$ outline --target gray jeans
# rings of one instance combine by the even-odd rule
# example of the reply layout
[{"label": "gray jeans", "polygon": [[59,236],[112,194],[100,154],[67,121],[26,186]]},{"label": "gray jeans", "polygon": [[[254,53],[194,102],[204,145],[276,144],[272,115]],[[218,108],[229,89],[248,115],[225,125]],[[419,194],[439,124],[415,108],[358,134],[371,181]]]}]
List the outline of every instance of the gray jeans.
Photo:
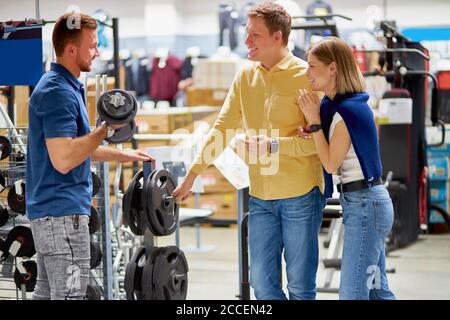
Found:
[{"label": "gray jeans", "polygon": [[88,227],[88,216],[84,215],[71,215],[73,216],[55,217],[49,216],[31,221],[31,225],[35,246],[37,253],[37,268],[38,270],[36,288],[32,295],[32,300],[57,300],[76,299],[80,300],[85,298],[88,281],[90,265],[90,241]]}]

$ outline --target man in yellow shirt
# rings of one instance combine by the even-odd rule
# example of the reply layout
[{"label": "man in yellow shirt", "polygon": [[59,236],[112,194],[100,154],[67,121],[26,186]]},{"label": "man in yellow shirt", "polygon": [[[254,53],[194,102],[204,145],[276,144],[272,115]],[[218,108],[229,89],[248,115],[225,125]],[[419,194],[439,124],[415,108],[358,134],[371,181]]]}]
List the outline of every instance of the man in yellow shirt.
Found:
[{"label": "man in yellow shirt", "polygon": [[[183,201],[189,195],[195,178],[220,155],[222,145],[226,146],[233,136],[228,131],[235,129],[244,129],[246,136],[245,145],[249,154],[250,195],[249,216],[250,282],[257,299],[287,299],[280,285],[281,259],[284,250],[289,295],[289,299],[315,299],[315,282],[318,263],[318,234],[322,219],[322,211],[324,207],[322,166],[312,141],[297,137],[297,128],[307,123],[297,104],[298,89],[311,89],[306,76],[306,62],[293,56],[287,47],[291,26],[291,18],[282,6],[269,2],[264,2],[252,8],[248,14],[246,45],[248,49],[248,58],[253,64],[244,68],[235,78],[216,122],[206,142],[183,181],[173,193],[178,201]],[[213,143],[216,148],[213,153],[209,152]]]}]

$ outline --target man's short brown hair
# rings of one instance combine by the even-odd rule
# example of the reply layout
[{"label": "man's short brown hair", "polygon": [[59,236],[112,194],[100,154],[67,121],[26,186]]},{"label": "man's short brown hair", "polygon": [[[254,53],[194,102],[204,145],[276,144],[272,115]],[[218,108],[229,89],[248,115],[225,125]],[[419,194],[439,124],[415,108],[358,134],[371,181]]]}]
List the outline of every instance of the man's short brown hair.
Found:
[{"label": "man's short brown hair", "polygon": [[271,34],[278,31],[282,32],[283,45],[288,45],[288,40],[291,30],[291,17],[282,6],[272,2],[264,2],[251,8],[248,13],[248,17],[259,17],[263,19],[265,23]]},{"label": "man's short brown hair", "polygon": [[78,46],[80,40],[81,34],[83,29],[97,29],[97,24],[96,20],[88,15],[80,13],[66,13],[57,20],[55,24],[53,32],[52,37],[53,46],[55,50],[56,56],[60,57],[63,53],[65,48],[70,41]]}]

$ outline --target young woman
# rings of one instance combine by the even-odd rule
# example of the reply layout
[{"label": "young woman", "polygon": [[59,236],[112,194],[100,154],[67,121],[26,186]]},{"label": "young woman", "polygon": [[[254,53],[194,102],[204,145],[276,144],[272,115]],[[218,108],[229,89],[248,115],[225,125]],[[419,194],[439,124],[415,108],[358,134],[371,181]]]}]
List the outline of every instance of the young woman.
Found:
[{"label": "young woman", "polygon": [[308,63],[307,76],[314,91],[321,91],[326,93],[321,102],[316,94],[300,90],[298,101],[309,125],[308,129],[299,127],[299,135],[307,139],[314,139],[317,151],[323,165],[327,198],[331,197],[333,187],[331,174],[337,172],[340,176],[339,190],[345,228],[340,283],[340,299],[395,299],[394,294],[390,291],[385,271],[385,240],[392,226],[393,220],[393,208],[391,199],[381,180],[382,173],[377,132],[372,112],[367,103],[368,95],[365,91],[364,79],[355,61],[350,47],[338,38],[329,37],[313,45],[308,52]]}]

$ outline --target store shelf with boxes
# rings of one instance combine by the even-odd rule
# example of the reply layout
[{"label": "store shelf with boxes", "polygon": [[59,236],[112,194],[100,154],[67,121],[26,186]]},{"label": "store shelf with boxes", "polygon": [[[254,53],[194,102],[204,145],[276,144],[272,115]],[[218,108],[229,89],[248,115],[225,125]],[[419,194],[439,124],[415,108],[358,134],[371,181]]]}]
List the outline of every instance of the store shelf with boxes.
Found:
[{"label": "store shelf with boxes", "polygon": [[236,75],[248,62],[245,60],[235,58],[237,59],[199,59],[193,71],[193,86],[186,89],[187,106],[200,106],[204,105],[215,106],[222,106],[229,90]]}]

